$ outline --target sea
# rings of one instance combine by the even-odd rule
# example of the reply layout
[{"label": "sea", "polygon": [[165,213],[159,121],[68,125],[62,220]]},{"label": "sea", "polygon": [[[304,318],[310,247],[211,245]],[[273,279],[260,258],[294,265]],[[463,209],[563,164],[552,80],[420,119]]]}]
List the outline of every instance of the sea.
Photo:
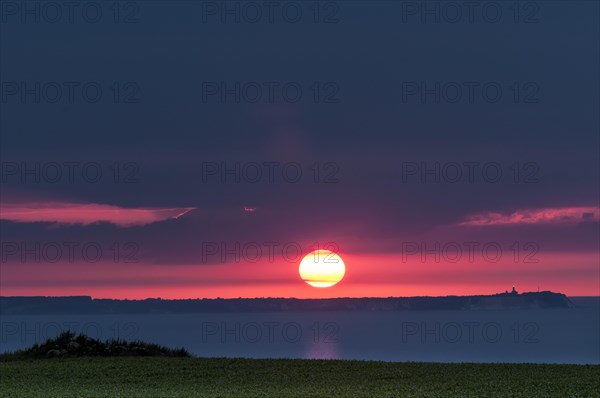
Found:
[{"label": "sea", "polygon": [[436,362],[600,364],[600,297],[570,297],[576,307],[570,309],[430,311],[366,312],[284,312],[158,314],[60,315],[4,315],[0,317],[0,352],[10,352],[29,347],[68,330],[104,340],[114,338],[155,343],[174,348],[185,347],[192,355],[204,357],[283,358]]}]

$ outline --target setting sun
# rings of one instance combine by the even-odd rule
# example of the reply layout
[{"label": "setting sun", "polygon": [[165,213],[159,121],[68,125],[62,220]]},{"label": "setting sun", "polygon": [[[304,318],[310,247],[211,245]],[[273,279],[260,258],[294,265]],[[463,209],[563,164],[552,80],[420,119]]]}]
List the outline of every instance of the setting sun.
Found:
[{"label": "setting sun", "polygon": [[311,286],[322,288],[330,287],[341,281],[345,273],[345,265],[342,259],[334,252],[327,250],[315,250],[304,257],[300,263],[299,268],[299,273],[302,279]]}]

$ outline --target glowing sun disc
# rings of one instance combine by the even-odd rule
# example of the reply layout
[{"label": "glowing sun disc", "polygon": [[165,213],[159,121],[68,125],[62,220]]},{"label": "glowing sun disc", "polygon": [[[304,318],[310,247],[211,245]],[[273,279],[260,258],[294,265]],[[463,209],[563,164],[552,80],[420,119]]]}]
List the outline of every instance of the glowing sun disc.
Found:
[{"label": "glowing sun disc", "polygon": [[304,257],[300,263],[299,268],[299,273],[302,279],[308,284],[314,287],[324,288],[333,286],[343,279],[345,272],[345,265],[342,259],[335,253],[328,250],[315,250]]}]

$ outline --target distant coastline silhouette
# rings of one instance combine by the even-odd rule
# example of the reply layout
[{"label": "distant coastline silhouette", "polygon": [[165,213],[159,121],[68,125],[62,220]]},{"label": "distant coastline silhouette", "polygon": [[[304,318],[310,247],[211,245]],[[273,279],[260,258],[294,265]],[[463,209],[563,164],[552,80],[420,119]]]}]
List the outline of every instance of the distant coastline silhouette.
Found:
[{"label": "distant coastline silhouette", "polygon": [[423,310],[497,310],[573,308],[573,304],[564,294],[547,291],[520,293],[514,291],[488,295],[456,296],[433,297],[423,296],[419,297],[357,298],[302,299],[290,298],[185,299],[168,300],[157,298],[137,300],[95,299],[89,296],[43,297],[45,296],[23,297],[0,297],[0,313],[7,315],[34,314],[108,314],[131,313],[187,313],[220,312],[311,312],[334,311],[400,311]]}]

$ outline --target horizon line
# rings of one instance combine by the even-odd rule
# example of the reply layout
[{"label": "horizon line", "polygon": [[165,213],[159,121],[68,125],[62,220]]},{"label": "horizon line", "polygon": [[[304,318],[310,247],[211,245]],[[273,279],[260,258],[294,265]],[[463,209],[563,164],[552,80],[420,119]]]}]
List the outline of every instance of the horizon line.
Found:
[{"label": "horizon line", "polygon": [[[492,296],[506,294],[505,292],[497,292],[499,293],[483,294],[459,295],[453,295],[431,296],[426,295],[412,296],[373,296],[351,297],[347,296],[333,297],[300,298],[296,297],[243,297],[216,297],[212,298],[202,297],[176,298],[151,297],[130,299],[125,298],[96,297],[88,295],[54,296],[6,296],[0,295],[0,298],[89,298],[93,300],[137,301],[154,300],[170,301],[193,300],[234,300],[273,299],[313,300],[357,299],[383,299],[406,298],[419,298],[426,297],[433,298],[456,297]],[[576,297],[587,298],[600,298],[600,295],[579,295],[569,296],[563,293],[550,291],[534,291],[518,293],[516,295],[543,293],[563,294],[566,297],[578,298]],[[509,291],[508,295],[512,295]]]}]

